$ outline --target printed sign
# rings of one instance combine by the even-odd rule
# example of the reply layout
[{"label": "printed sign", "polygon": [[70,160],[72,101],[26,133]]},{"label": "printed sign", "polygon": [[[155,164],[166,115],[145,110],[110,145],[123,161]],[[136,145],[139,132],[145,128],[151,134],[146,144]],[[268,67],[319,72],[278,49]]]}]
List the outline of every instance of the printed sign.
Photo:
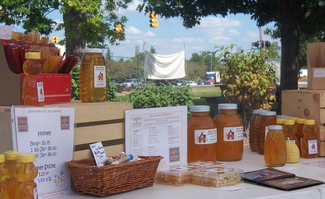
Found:
[{"label": "printed sign", "polygon": [[13,145],[15,150],[27,153],[34,153],[36,157],[34,164],[38,170],[38,177],[34,180],[37,184],[38,198],[41,199],[46,199],[69,198],[73,192],[71,191],[70,176],[69,169],[65,166],[65,162],[72,160],[73,156],[74,134],[74,108],[49,108],[37,107],[33,108],[27,107],[15,107],[13,106],[11,111],[14,131],[13,134]]},{"label": "printed sign", "polygon": [[0,39],[11,39],[12,29],[14,27],[7,25],[0,25]]},{"label": "printed sign", "polygon": [[177,106],[173,107],[154,108],[126,110],[125,134],[126,144],[126,153],[141,156],[161,156],[165,157],[160,162],[160,167],[187,163],[187,106]]}]

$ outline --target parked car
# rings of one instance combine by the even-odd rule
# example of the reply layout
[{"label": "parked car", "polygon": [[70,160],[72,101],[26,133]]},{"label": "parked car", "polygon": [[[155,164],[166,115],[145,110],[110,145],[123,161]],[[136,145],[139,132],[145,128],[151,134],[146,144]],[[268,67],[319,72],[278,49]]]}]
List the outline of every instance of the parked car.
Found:
[{"label": "parked car", "polygon": [[187,85],[192,86],[194,86],[199,85],[194,81],[189,81],[188,80]]},{"label": "parked car", "polygon": [[212,83],[206,80],[201,79],[201,81],[200,79],[197,83],[197,85],[211,85]]},{"label": "parked car", "polygon": [[127,79],[120,85],[127,87],[136,87],[141,85],[141,83],[138,79],[134,78],[132,79]]},{"label": "parked car", "polygon": [[187,85],[187,82],[184,80],[178,80],[177,82],[177,86],[183,85]]}]

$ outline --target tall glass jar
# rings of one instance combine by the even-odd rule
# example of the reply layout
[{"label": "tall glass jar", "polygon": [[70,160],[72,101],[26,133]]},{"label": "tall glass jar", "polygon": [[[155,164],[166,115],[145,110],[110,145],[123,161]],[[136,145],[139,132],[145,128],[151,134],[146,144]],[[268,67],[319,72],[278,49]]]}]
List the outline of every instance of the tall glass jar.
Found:
[{"label": "tall glass jar", "polygon": [[241,118],[237,113],[237,104],[231,103],[223,103],[218,105],[218,113],[214,119],[217,129],[217,135],[216,156],[216,160],[223,161],[237,161],[242,159],[243,151],[243,122]]},{"label": "tall glass jar", "polygon": [[257,141],[257,152],[260,154],[264,154],[264,148],[265,138],[267,134],[269,125],[276,125],[276,112],[274,111],[265,111],[261,113],[261,117],[258,128],[257,129],[258,133],[257,134],[258,143]]},{"label": "tall glass jar", "polygon": [[256,135],[257,137],[256,129],[260,116],[261,111],[264,111],[261,109],[255,109],[254,111],[253,109],[253,114],[250,121],[249,134],[249,140],[250,148],[253,152],[257,152],[257,144],[256,139],[257,141]]},{"label": "tall glass jar", "polygon": [[88,48],[83,50],[83,55],[81,61],[79,79],[79,86],[80,98],[82,102],[102,102],[107,100],[108,89],[107,74],[105,60],[102,54],[104,49],[92,48]]},{"label": "tall glass jar", "polygon": [[267,167],[273,167],[284,166],[286,162],[286,152],[287,154],[286,147],[286,143],[282,130],[282,126],[280,125],[271,125],[269,126],[268,127],[268,131],[269,130],[266,137],[264,147],[264,155],[265,163]]},{"label": "tall glass jar", "polygon": [[190,107],[191,116],[188,120],[188,162],[203,161],[216,161],[216,152],[217,132],[215,124],[213,120],[210,116],[210,107],[205,105],[199,105]]}]

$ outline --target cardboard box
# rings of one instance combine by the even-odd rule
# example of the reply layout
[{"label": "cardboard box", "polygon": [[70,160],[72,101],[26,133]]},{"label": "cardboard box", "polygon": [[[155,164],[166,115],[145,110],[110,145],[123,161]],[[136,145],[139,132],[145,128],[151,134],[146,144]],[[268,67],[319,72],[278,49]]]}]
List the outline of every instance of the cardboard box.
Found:
[{"label": "cardboard box", "polygon": [[[71,107],[75,108],[74,152],[73,159],[75,160],[92,157],[92,154],[89,148],[89,144],[97,142],[102,142],[106,153],[109,156],[117,156],[120,152],[125,151],[125,110],[129,110],[133,108],[132,103],[116,102],[88,103],[83,103],[74,101],[70,103],[65,103],[45,105],[44,107]],[[10,106],[0,106],[0,134],[1,138],[0,149],[0,153],[8,150],[12,150],[12,140],[10,116]]]},{"label": "cardboard box", "polygon": [[[24,74],[15,74],[10,70],[6,60],[4,49],[2,41],[0,39],[0,60],[3,60],[0,64],[0,94],[1,92],[0,99],[0,105],[19,105],[24,104],[21,97]],[[70,102],[71,100],[71,74],[40,74],[43,79],[45,99],[45,103]]]},{"label": "cardboard box", "polygon": [[308,72],[307,77],[308,85],[307,89],[314,90],[325,89],[325,55],[324,57],[325,51],[325,43],[313,43],[307,45],[307,68]]},{"label": "cardboard box", "polygon": [[325,90],[283,90],[282,93],[282,114],[285,115],[309,119],[314,119],[316,123],[316,131],[320,141],[319,152],[319,156],[325,156]]}]

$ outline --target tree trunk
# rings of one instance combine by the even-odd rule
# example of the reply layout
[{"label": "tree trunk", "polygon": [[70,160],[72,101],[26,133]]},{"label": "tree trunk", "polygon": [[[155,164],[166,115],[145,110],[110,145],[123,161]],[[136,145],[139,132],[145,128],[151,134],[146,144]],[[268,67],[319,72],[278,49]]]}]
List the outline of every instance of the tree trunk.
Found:
[{"label": "tree trunk", "polygon": [[66,25],[65,26],[66,47],[66,53],[69,55],[73,55],[77,57],[81,57],[82,55],[81,50],[85,47],[85,43],[83,42],[82,41],[82,37],[80,33],[81,32],[79,26],[79,24],[83,23],[82,16],[78,11],[73,8],[70,8],[70,10],[68,13],[64,13],[63,15],[63,19]]},{"label": "tree trunk", "polygon": [[298,35],[299,27],[296,23],[284,22],[281,26],[281,76],[279,93],[278,108],[277,113],[281,115],[281,105],[282,99],[281,90],[293,90],[298,88],[298,65],[299,43],[299,33]]}]

